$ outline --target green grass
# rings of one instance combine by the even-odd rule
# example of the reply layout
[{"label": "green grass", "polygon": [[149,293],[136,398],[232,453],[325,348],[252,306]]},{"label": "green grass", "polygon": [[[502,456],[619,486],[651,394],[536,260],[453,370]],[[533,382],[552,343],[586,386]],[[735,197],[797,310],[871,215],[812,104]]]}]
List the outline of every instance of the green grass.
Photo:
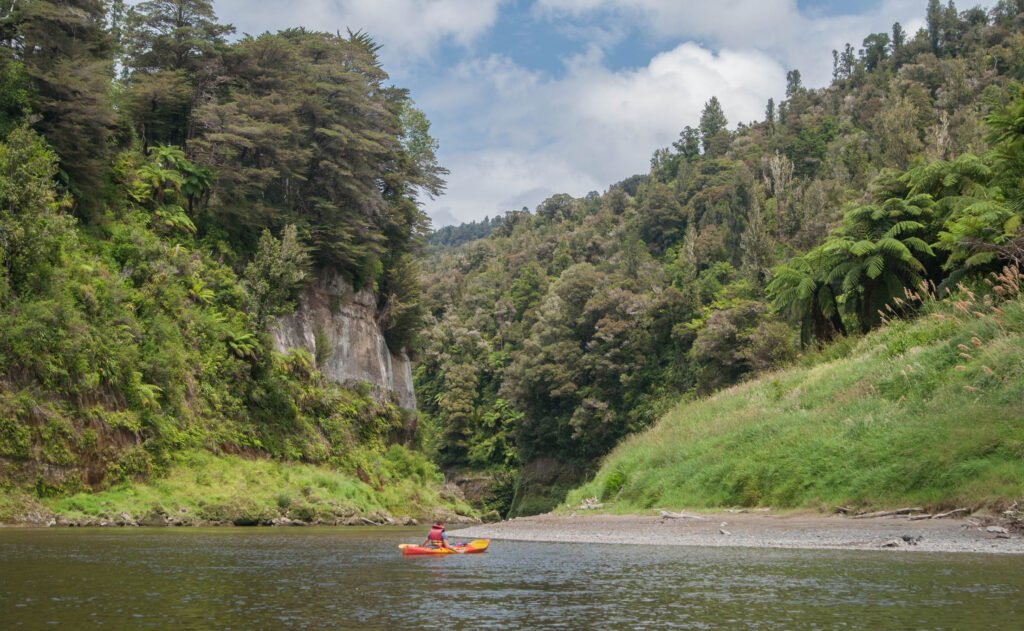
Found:
[{"label": "green grass", "polygon": [[912,322],[896,321],[849,347],[847,340],[839,353],[819,352],[820,363],[777,372],[698,401],[681,404],[648,431],[625,440],[609,455],[592,481],[568,495],[565,507],[577,506],[583,498],[597,496],[612,512],[632,512],[653,508],[711,508],[731,506],[771,506],[779,508],[823,508],[841,505],[880,507],[912,504],[933,507],[1000,505],[1024,497],[1024,300],[1019,298],[994,306],[970,295],[962,300],[928,304],[925,315]]},{"label": "green grass", "polygon": [[[80,493],[67,497],[33,500],[34,505],[74,520],[93,519],[116,519],[125,512],[137,520],[158,515],[173,516],[187,523],[226,522],[240,524],[263,523],[280,516],[302,521],[330,523],[349,518],[419,517],[432,516],[439,512],[474,514],[469,506],[442,494],[442,476],[423,457],[395,445],[383,455],[365,454],[368,483],[338,470],[323,466],[215,455],[200,451],[185,452],[178,457],[164,476],[141,483],[119,485],[98,493]],[[0,510],[9,521],[20,513],[18,503],[28,496],[0,492]]]}]

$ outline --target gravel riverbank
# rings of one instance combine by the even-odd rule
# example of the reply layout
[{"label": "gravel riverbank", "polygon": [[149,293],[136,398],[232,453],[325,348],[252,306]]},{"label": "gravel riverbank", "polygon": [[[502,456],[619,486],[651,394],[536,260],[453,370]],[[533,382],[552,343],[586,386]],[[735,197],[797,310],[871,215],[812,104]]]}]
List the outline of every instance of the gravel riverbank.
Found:
[{"label": "gravel riverbank", "polygon": [[523,541],[691,546],[874,550],[1024,554],[1024,537],[1006,529],[1003,523],[991,516],[977,515],[964,518],[910,520],[906,515],[862,519],[806,513],[779,514],[722,512],[709,514],[676,513],[674,517],[592,514],[555,515],[549,514],[474,526],[453,532],[455,538],[487,538]]}]

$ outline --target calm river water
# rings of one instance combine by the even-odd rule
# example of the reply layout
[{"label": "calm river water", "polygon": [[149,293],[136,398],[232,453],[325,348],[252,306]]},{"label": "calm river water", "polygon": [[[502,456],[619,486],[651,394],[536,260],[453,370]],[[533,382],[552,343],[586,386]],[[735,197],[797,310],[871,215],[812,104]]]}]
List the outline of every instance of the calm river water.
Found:
[{"label": "calm river water", "polygon": [[45,530],[0,529],[0,628],[218,629],[517,628],[611,629],[615,628],[774,629],[1013,629],[1024,621],[1024,557],[1006,556],[772,550],[493,542],[487,554],[402,558],[396,544],[421,540],[425,529],[235,529]]}]

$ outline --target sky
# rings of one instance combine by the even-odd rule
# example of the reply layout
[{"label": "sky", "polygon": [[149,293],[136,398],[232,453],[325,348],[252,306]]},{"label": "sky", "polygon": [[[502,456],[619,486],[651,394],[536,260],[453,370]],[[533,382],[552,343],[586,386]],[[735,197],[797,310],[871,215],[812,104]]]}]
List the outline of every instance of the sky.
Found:
[{"label": "sky", "polygon": [[214,0],[218,17],[243,33],[255,34],[297,26],[332,32],[365,30],[382,46],[381,59],[394,84],[409,89],[412,98],[432,123],[431,133],[439,142],[438,161],[450,171],[444,196],[422,200],[435,228],[529,208],[558,192],[580,197],[647,170],[654,150],[671,145],[685,125],[696,126],[703,106],[712,95],[718,98],[731,125],[763,119],[768,98],[783,99],[787,70],[799,69],[806,87],[826,86],[831,77],[833,51],[848,42],[858,47],[867,34],[889,30],[897,20],[911,36],[923,25],[926,0],[366,0]]}]

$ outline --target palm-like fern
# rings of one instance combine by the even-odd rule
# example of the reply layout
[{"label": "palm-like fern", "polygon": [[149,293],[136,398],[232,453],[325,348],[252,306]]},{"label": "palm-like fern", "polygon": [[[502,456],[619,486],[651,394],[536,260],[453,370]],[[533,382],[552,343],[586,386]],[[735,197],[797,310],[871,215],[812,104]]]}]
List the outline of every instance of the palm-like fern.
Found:
[{"label": "palm-like fern", "polygon": [[190,212],[195,198],[206,195],[212,180],[212,173],[205,167],[188,162],[180,148],[167,146],[150,148],[148,161],[138,167],[129,191],[130,196],[136,204],[153,212],[155,227],[162,232],[195,234],[196,227],[183,205],[187,201]]},{"label": "palm-like fern", "polygon": [[826,341],[838,334],[846,335],[846,329],[840,315],[835,286],[825,281],[828,270],[827,255],[820,247],[803,256],[795,258],[775,269],[771,280],[766,288],[775,308],[789,320],[800,325],[801,343],[806,346],[812,339]]},{"label": "palm-like fern", "polygon": [[237,357],[241,359],[248,359],[255,360],[258,356],[259,344],[259,340],[252,332],[241,332],[228,329],[225,333],[225,342],[230,351]]},{"label": "palm-like fern", "polygon": [[862,330],[866,331],[879,322],[878,312],[897,297],[902,296],[906,287],[918,287],[926,270],[921,258],[935,256],[932,247],[917,234],[923,234],[927,227],[923,220],[927,220],[933,205],[930,195],[918,194],[906,199],[890,199],[879,205],[872,204],[859,207],[848,212],[842,227],[820,247],[829,267],[824,280],[829,285],[840,284],[845,307],[858,318]]},{"label": "palm-like fern", "polygon": [[[998,150],[983,157],[965,154],[952,161],[940,160],[913,168],[904,177],[912,193],[927,194],[937,200],[934,208],[943,225],[934,246],[949,253],[943,268],[950,272],[942,286],[954,285],[971,272],[988,272],[999,266],[997,248],[1013,239],[1020,225],[1021,216],[1006,199],[1000,181],[1004,179],[1007,155],[1000,157]],[[994,135],[993,140],[1011,137],[1008,133]]]}]

